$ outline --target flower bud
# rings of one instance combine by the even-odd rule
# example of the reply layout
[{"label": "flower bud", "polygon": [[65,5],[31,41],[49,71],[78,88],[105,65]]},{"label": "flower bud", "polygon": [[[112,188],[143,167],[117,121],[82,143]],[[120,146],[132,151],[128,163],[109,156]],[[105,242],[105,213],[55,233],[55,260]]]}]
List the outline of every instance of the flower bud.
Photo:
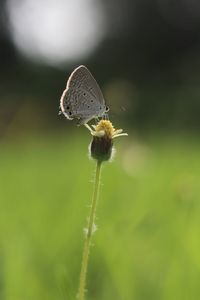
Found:
[{"label": "flower bud", "polygon": [[101,162],[106,161],[107,161],[112,157],[113,143],[112,139],[109,138],[105,135],[101,137],[95,136],[93,136],[93,139],[90,145],[89,150],[90,153],[89,153],[92,158]]},{"label": "flower bud", "polygon": [[91,126],[95,129],[94,130],[87,124],[84,125],[89,129],[93,137],[93,139],[89,147],[89,155],[94,159],[100,162],[107,161],[111,159],[114,151],[113,146],[113,139],[119,136],[123,136],[128,134],[122,133],[122,129],[115,129],[112,124],[109,120],[102,120],[96,125],[97,126],[93,125]]}]

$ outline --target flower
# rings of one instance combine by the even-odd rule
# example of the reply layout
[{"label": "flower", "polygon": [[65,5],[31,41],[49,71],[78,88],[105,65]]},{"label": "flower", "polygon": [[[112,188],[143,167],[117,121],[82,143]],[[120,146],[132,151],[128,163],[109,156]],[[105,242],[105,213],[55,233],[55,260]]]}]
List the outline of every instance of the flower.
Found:
[{"label": "flower", "polygon": [[88,128],[93,137],[93,139],[91,143],[89,148],[90,156],[100,162],[107,161],[112,157],[113,149],[113,139],[120,136],[126,136],[129,134],[125,133],[121,133],[124,131],[121,129],[115,129],[112,124],[109,120],[102,120],[96,125],[92,125],[92,129],[88,124],[85,124],[86,128]]}]

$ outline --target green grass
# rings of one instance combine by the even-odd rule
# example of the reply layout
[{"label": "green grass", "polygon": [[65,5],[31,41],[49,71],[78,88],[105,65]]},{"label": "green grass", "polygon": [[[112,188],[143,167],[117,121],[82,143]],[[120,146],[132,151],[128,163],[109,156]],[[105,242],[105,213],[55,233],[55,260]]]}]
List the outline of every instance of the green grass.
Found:
[{"label": "green grass", "polygon": [[[200,204],[200,143],[197,139],[189,137],[151,137],[140,141],[130,134],[116,141],[117,154],[113,163],[108,163],[103,167],[99,202],[97,210],[97,222],[98,230],[94,237],[89,264],[87,300],[106,300],[193,300],[200,299]],[[90,137],[84,129],[69,133],[38,136],[36,135],[13,141],[3,141],[0,146],[0,300],[67,300],[75,299],[78,287],[83,244],[83,231],[89,211],[88,206],[91,200],[94,163],[87,158],[87,149]]]}]

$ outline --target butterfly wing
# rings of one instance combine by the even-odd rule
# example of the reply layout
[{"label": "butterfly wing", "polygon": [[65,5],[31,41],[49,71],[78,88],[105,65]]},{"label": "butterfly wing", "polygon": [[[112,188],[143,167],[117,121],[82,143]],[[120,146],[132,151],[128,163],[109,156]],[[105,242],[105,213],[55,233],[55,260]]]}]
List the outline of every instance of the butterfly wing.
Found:
[{"label": "butterfly wing", "polygon": [[85,66],[81,65],[73,71],[68,80],[67,84],[67,88],[76,89],[76,90],[79,89],[83,90],[90,94],[91,96],[92,97],[100,102],[100,104],[104,104],[105,102],[103,96],[103,95],[99,86],[95,79],[90,72]]},{"label": "butterfly wing", "polygon": [[66,89],[65,89],[61,98],[60,105],[61,109],[63,113],[68,119],[72,119],[76,118],[82,121],[80,122],[85,124],[85,120],[89,120],[95,117],[102,116],[106,109],[104,98],[99,86],[94,78],[88,69],[84,66],[80,66],[74,70],[68,79]]}]

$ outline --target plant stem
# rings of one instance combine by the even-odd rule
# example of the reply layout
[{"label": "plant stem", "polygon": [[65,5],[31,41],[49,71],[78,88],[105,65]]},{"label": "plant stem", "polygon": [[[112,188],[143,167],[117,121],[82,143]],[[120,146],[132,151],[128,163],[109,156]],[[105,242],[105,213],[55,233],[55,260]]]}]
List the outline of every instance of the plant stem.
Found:
[{"label": "plant stem", "polygon": [[86,279],[88,264],[89,253],[92,235],[94,227],[95,216],[97,203],[98,198],[98,194],[100,181],[101,161],[97,161],[96,166],[95,176],[94,189],[92,199],[91,208],[88,222],[85,240],[83,252],[82,263],[80,276],[80,280],[78,298],[80,300],[84,300],[85,298],[85,293]]}]

